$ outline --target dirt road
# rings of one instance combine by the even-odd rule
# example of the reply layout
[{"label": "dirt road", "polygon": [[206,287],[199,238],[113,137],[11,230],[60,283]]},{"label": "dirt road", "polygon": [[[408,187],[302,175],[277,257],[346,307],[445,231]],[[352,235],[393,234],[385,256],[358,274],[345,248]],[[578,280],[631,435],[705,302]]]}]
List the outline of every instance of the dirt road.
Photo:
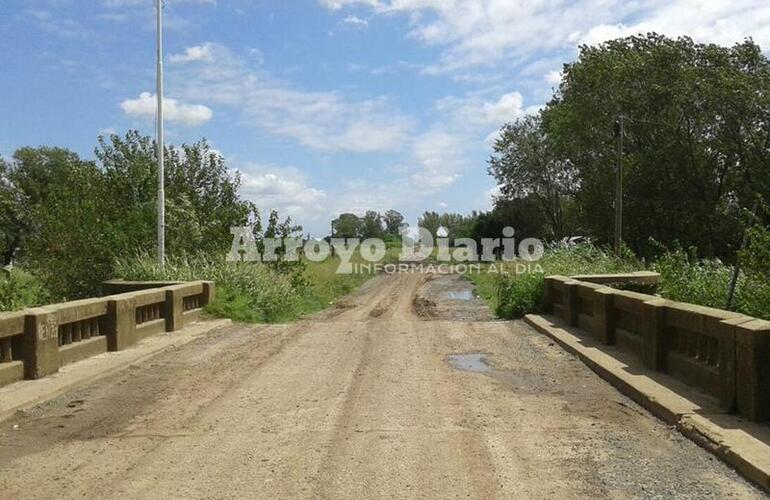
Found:
[{"label": "dirt road", "polygon": [[290,325],[228,327],[0,423],[0,497],[143,498],[393,498],[662,497],[700,498],[755,497],[761,494],[721,463],[624,397],[569,355],[520,322],[495,322],[461,277],[404,274],[374,278],[355,295],[313,319]]}]

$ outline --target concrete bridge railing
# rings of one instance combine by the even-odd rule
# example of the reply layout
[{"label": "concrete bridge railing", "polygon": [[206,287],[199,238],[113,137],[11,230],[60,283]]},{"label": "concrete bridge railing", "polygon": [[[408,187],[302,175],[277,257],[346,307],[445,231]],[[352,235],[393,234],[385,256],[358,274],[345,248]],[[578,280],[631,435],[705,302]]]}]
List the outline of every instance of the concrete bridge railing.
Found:
[{"label": "concrete bridge railing", "polygon": [[146,337],[157,333],[175,331],[198,319],[203,307],[211,302],[215,295],[214,282],[198,281],[185,283],[140,283],[120,282],[125,286],[135,290],[105,297],[73,301],[10,313],[0,313],[0,386],[24,379],[35,379],[57,372],[61,366],[101,353],[126,349]]},{"label": "concrete bridge railing", "polygon": [[546,304],[554,315],[588,333],[603,344],[616,346],[620,350],[640,359],[647,368],[666,373],[719,399],[720,405],[726,410],[736,412],[754,421],[770,420],[770,322],[732,312],[662,299],[656,296],[615,289],[579,279],[561,276],[546,277]]}]

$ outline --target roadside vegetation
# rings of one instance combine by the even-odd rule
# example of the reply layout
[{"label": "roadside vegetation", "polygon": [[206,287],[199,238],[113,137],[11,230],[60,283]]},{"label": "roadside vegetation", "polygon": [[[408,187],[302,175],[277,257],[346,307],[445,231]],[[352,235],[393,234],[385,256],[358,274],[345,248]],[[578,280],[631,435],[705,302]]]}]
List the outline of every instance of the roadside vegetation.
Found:
[{"label": "roadside vegetation", "polygon": [[225,317],[244,322],[277,322],[290,321],[318,311],[334,303],[340,297],[349,293],[373,275],[369,274],[335,274],[340,259],[334,258],[318,263],[303,260],[293,263],[279,263],[275,265],[257,262],[226,262],[224,256],[213,258],[203,253],[190,257],[171,258],[161,270],[153,256],[146,256],[119,260],[115,269],[116,276],[129,280],[173,281],[211,280],[217,282],[217,298],[205,311],[215,317]]},{"label": "roadside vegetation", "polygon": [[[550,275],[571,276],[585,274],[607,274],[649,270],[661,273],[661,281],[657,290],[634,290],[646,293],[655,293],[666,299],[725,309],[730,279],[733,268],[716,259],[700,259],[694,251],[689,252],[679,249],[665,252],[650,264],[636,257],[626,249],[622,257],[617,257],[610,249],[602,249],[588,243],[572,246],[561,246],[548,249],[542,259],[538,261],[542,272],[531,272],[516,274],[516,263],[496,264],[496,272],[484,272],[467,275],[475,283],[477,293],[488,302],[498,316],[507,319],[515,319],[529,313],[542,312],[544,304],[544,277]],[[750,316],[770,320],[770,281],[766,272],[749,264],[739,276],[731,309]]]},{"label": "roadside vegetation", "polygon": [[537,272],[516,273],[516,263],[508,263],[496,266],[497,272],[493,273],[485,272],[468,275],[476,285],[478,294],[488,301],[499,317],[508,319],[517,318],[529,313],[541,311],[544,297],[544,277],[550,275],[560,275],[595,274],[629,272],[645,269],[644,263],[627,252],[623,257],[617,257],[613,253],[588,244],[572,246],[556,246],[547,250],[543,257],[537,263],[540,267]]},{"label": "roadside vegetation", "polygon": [[[698,43],[687,37],[673,39],[653,33],[617,39],[593,46],[581,46],[577,60],[564,66],[552,98],[538,114],[524,116],[503,126],[494,145],[488,171],[500,189],[492,211],[467,215],[426,212],[421,220],[428,227],[444,226],[452,237],[499,237],[503,225],[515,227],[517,238],[534,237],[556,245],[541,262],[545,274],[570,274],[642,268],[658,269],[663,276],[660,292],[664,297],[725,309],[731,273],[737,265],[740,271],[730,308],[756,317],[770,317],[770,236],[770,168],[770,63],[759,46],[750,39],[730,47]],[[538,308],[542,295],[542,276],[475,277],[480,293],[491,299],[501,317],[514,317]],[[621,129],[623,133],[624,189],[624,253],[620,258],[603,249],[614,244],[615,180]],[[557,244],[577,239],[590,239],[596,247],[559,249]]]},{"label": "roadside vegetation", "polygon": [[[155,260],[156,154],[154,141],[132,130],[124,136],[99,137],[94,162],[62,148],[21,148],[7,161],[0,157],[0,255],[5,268],[0,274],[0,311],[13,311],[37,305],[99,295],[101,282],[111,278],[146,280],[212,280],[218,283],[218,299],[207,311],[212,315],[253,322],[274,322],[295,319],[326,307],[370,277],[366,274],[336,275],[337,258],[324,262],[235,263],[224,260],[232,244],[231,226],[251,226],[260,251],[264,238],[301,238],[302,228],[273,210],[263,219],[255,204],[239,197],[240,175],[227,168],[224,159],[205,142],[165,148],[167,205],[167,263],[162,270]],[[393,233],[404,218],[393,210],[382,216],[370,215],[360,227]]]},{"label": "roadside vegetation", "polygon": [[[603,273],[656,268],[663,276],[660,292],[665,298],[724,308],[733,269],[741,269],[730,308],[759,317],[770,317],[770,169],[770,61],[751,39],[728,48],[649,33],[581,47],[577,60],[564,66],[552,99],[538,112],[502,125],[487,166],[500,191],[490,211],[467,214],[424,212],[417,223],[436,236],[447,236],[454,247],[460,239],[500,238],[506,225],[515,228],[516,241],[536,237],[550,244],[540,266],[545,274]],[[131,279],[214,279],[219,285],[219,298],[209,313],[246,321],[285,321],[319,310],[362,283],[369,275],[337,275],[336,262],[226,263],[224,257],[232,244],[231,226],[249,226],[258,245],[270,237],[302,238],[302,228],[276,212],[260,213],[255,204],[239,197],[240,177],[206,141],[165,147],[168,266],[162,271],[154,264],[157,148],[152,139],[131,130],[122,136],[99,137],[92,161],[65,149],[52,147],[20,148],[8,159],[0,158],[0,262],[5,269],[0,277],[0,309],[6,310],[97,295],[103,280],[116,277]],[[541,307],[543,274],[474,275],[480,293],[491,300],[500,317],[516,317]],[[394,210],[368,211],[361,215],[343,213],[331,222],[331,238],[383,238],[388,249],[386,261],[396,261],[404,217]],[[615,174],[622,121],[624,182],[624,252],[619,256],[605,249],[613,244]]]}]

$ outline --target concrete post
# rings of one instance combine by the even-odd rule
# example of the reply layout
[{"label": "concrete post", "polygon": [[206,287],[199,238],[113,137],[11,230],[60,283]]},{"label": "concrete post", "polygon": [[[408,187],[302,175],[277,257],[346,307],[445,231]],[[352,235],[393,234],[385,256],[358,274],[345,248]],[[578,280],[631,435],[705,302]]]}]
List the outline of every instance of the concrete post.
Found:
[{"label": "concrete post", "polygon": [[106,322],[105,323],[107,342],[107,347],[109,351],[117,351],[125,349],[135,344],[136,340],[135,330],[136,328],[136,302],[133,295],[125,295],[115,298],[111,298],[108,302]]},{"label": "concrete post", "polygon": [[614,289],[607,287],[594,290],[594,309],[593,313],[594,319],[594,334],[599,341],[606,345],[612,345],[616,342],[614,338],[616,317],[613,305],[613,297]]},{"label": "concrete post", "polygon": [[24,366],[25,378],[32,379],[40,378],[59,371],[58,321],[56,311],[44,308],[29,309],[25,316],[24,351],[25,355]]},{"label": "concrete post", "polygon": [[720,347],[719,352],[720,384],[720,407],[728,411],[736,411],[737,407],[737,384],[736,345],[736,327],[741,324],[749,322],[755,319],[747,316],[737,316],[719,322],[718,327],[719,343]]},{"label": "concrete post", "polygon": [[554,277],[549,276],[544,278],[544,304],[546,312],[552,312],[554,309],[555,296],[554,291],[555,281]]},{"label": "concrete post", "polygon": [[568,281],[563,284],[564,306],[564,319],[570,326],[578,326],[578,283],[574,281]]},{"label": "concrete post", "polygon": [[641,327],[643,342],[643,362],[645,367],[658,371],[666,371],[666,351],[667,347],[666,342],[666,326],[665,317],[667,300],[661,299],[647,301],[641,304]]},{"label": "concrete post", "polygon": [[753,421],[765,421],[770,419],[770,361],[768,357],[770,345],[770,322],[762,320],[752,320],[735,326],[736,399],[738,412]]},{"label": "concrete post", "polygon": [[202,306],[208,305],[215,300],[216,294],[216,289],[214,281],[203,281],[203,301]]},{"label": "concrete post", "polygon": [[165,309],[166,331],[169,332],[179,330],[184,326],[183,313],[183,301],[182,290],[183,286],[174,286],[168,288],[165,293]]}]

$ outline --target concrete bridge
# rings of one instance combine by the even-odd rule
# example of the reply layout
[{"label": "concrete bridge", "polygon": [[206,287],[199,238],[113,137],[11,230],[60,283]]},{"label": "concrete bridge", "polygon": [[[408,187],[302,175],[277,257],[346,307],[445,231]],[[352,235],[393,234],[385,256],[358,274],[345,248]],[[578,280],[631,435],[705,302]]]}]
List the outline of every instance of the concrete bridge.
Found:
[{"label": "concrete bridge", "polygon": [[[421,498],[666,497],[694,498],[759,497],[762,493],[712,455],[626,397],[555,342],[520,321],[495,321],[482,301],[471,296],[468,282],[457,276],[404,274],[376,277],[355,294],[313,318],[290,325],[222,325],[201,334],[180,333],[176,342],[164,334],[146,338],[138,347],[76,363],[45,379],[14,384],[14,392],[0,391],[0,398],[23,397],[25,391],[42,391],[72,377],[85,381],[46,402],[22,411],[0,423],[0,497],[5,498],[205,498]],[[99,377],[84,376],[97,365],[123,364],[124,368]]]}]

